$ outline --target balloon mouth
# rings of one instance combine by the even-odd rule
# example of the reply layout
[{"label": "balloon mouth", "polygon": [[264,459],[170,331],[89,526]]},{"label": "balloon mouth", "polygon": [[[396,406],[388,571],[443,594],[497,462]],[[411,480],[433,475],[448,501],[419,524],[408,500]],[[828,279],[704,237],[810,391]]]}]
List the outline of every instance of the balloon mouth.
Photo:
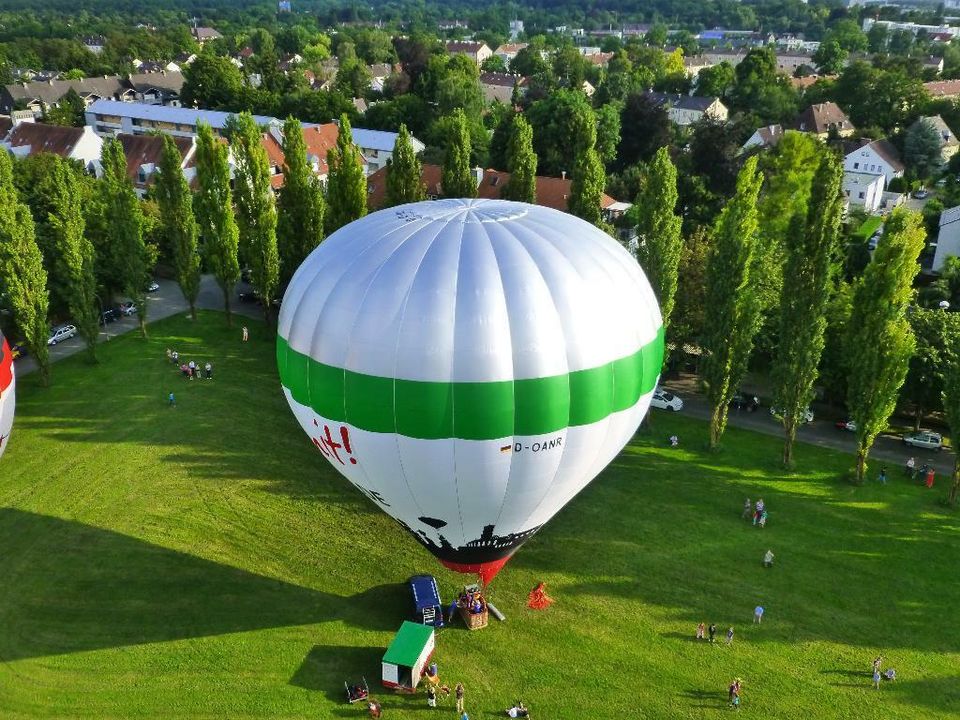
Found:
[{"label": "balloon mouth", "polygon": [[484,586],[490,583],[509,560],[511,556],[509,555],[501,559],[478,563],[461,563],[448,560],[440,559],[440,562],[446,567],[459,573],[472,574],[479,576]]}]

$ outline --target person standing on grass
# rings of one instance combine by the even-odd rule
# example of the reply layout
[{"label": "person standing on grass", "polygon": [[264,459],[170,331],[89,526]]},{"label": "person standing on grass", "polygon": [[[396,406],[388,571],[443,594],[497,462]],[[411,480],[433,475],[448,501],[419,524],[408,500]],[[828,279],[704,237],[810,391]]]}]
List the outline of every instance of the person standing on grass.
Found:
[{"label": "person standing on grass", "polygon": [[759,605],[755,607],[754,616],[754,623],[759,624],[762,622],[762,617],[764,613],[764,607]]},{"label": "person standing on grass", "polygon": [[705,624],[701,621],[696,628],[696,640],[703,640],[705,637]]},{"label": "person standing on grass", "polygon": [[886,484],[887,476],[887,469],[884,465],[881,470],[878,478],[881,484]]},{"label": "person standing on grass", "polygon": [[874,668],[873,673],[873,684],[875,689],[879,689],[880,684],[881,680],[881,676],[880,672],[878,668]]},{"label": "person standing on grass", "polygon": [[906,462],[905,468],[906,474],[911,480],[915,478],[916,463],[915,459],[912,455]]},{"label": "person standing on grass", "polygon": [[726,634],[726,644],[731,646],[733,641],[734,635],[734,629],[731,625]]},{"label": "person standing on grass", "polygon": [[212,365],[209,361],[205,365],[205,371],[206,379],[212,379]]},{"label": "person standing on grass", "polygon": [[242,342],[248,342],[249,338],[249,334],[248,327],[243,325],[242,330]]},{"label": "person standing on grass", "polygon": [[709,642],[714,644],[715,640],[716,628],[716,623],[711,623],[708,629],[709,638]]},{"label": "person standing on grass", "polygon": [[769,568],[773,567],[774,558],[775,556],[769,548],[764,555],[762,562],[764,567]]},{"label": "person standing on grass", "polygon": [[751,500],[748,497],[745,501],[744,507],[742,515],[742,519],[749,519],[753,513]]},{"label": "person standing on grass", "polygon": [[879,672],[880,668],[882,664],[882,655],[879,655],[873,660],[872,667],[875,672]]},{"label": "person standing on grass", "polygon": [[427,703],[428,707],[436,707],[436,691],[433,685],[429,685],[427,689]]},{"label": "person standing on grass", "polygon": [[458,713],[464,713],[464,699],[465,691],[462,682],[458,682],[455,688],[456,708]]},{"label": "person standing on grass", "polygon": [[176,407],[176,405],[175,396],[173,392],[170,392],[168,396],[168,407]]}]

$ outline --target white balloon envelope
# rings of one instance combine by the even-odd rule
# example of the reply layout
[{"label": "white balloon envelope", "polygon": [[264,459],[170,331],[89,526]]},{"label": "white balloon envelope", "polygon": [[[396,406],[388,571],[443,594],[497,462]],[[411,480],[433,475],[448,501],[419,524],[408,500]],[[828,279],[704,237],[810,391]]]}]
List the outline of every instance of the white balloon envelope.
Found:
[{"label": "white balloon envelope", "polygon": [[15,379],[12,354],[9,346],[1,331],[0,334],[0,457],[4,453],[12,427],[15,405]]},{"label": "white balloon envelope", "polygon": [[608,235],[574,216],[544,207],[496,200],[445,200],[410,204],[373,213],[333,233],[302,263],[286,291],[279,318],[278,365],[284,393],[300,424],[332,466],[450,568],[480,574],[487,583],[519,547],[597,475],[629,441],[648,408],[663,358],[663,326],[655,297],[635,258]]}]

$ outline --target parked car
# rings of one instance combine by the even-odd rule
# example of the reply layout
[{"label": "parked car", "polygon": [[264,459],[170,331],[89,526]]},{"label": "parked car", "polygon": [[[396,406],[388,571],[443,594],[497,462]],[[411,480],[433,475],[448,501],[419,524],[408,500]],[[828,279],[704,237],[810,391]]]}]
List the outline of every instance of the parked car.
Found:
[{"label": "parked car", "polygon": [[99,322],[101,327],[106,325],[108,323],[112,323],[119,319],[120,315],[115,309],[109,308],[100,313]]},{"label": "parked car", "polygon": [[[808,423],[813,422],[814,418],[813,412],[808,407],[803,410],[803,422]],[[782,419],[782,412],[779,408],[771,407],[770,414],[778,418],[778,419]]]},{"label": "parked car", "polygon": [[753,395],[749,395],[739,392],[734,395],[729,404],[729,409],[742,410],[748,412],[752,412],[756,410],[760,407],[760,402],[758,397]]},{"label": "parked car", "polygon": [[903,442],[907,445],[924,449],[931,449],[939,451],[943,445],[942,436],[938,433],[927,431],[920,431],[903,437]]},{"label": "parked car", "polygon": [[838,421],[834,426],[838,429],[846,430],[852,432],[856,432],[857,426],[855,422],[851,420],[845,421]]},{"label": "parked car", "polygon": [[52,330],[48,340],[48,345],[55,345],[59,342],[75,337],[77,333],[77,328],[73,325],[64,325]]},{"label": "parked car", "polygon": [[241,270],[240,277],[241,281],[245,283],[249,283],[251,279],[251,270],[248,268],[244,268]]},{"label": "parked car", "polygon": [[930,195],[930,191],[924,188],[922,188],[913,192],[913,197],[917,199],[927,199]]},{"label": "parked car", "polygon": [[414,609],[414,617],[416,622],[437,627],[444,627],[443,606],[435,578],[430,575],[415,575],[408,580],[412,596]]},{"label": "parked car", "polygon": [[160,287],[158,283],[154,281],[152,281],[147,285],[146,290],[148,292],[154,292],[159,291]]},{"label": "parked car", "polygon": [[28,350],[25,344],[23,342],[19,343],[16,343],[11,346],[11,357],[14,361],[29,354]]},{"label": "parked car", "polygon": [[655,408],[666,410],[672,412],[682,410],[683,406],[683,402],[681,398],[667,391],[657,388],[654,392],[651,401],[651,406]]},{"label": "parked car", "polygon": [[117,310],[121,316],[130,316],[136,313],[137,309],[135,304],[131,301],[126,301],[121,303],[117,306]]},{"label": "parked car", "polygon": [[258,293],[254,291],[248,292],[242,292],[238,294],[238,298],[241,303],[260,303],[260,298]]}]

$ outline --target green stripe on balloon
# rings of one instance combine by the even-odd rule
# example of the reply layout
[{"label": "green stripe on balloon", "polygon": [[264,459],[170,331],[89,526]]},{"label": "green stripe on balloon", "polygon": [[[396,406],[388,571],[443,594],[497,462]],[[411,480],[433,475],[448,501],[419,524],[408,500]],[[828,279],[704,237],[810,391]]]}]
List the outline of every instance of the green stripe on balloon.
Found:
[{"label": "green stripe on balloon", "polygon": [[321,363],[290,347],[285,338],[277,337],[277,360],[282,383],[297,403],[311,408],[321,416],[372,432],[395,433],[417,439],[444,439],[489,440],[517,435],[537,435],[597,422],[616,412],[628,409],[655,387],[661,367],[664,349],[664,330],[659,328],[656,338],[633,354],[598,367],[542,378],[487,382],[430,382],[388,378],[363,374]]}]

